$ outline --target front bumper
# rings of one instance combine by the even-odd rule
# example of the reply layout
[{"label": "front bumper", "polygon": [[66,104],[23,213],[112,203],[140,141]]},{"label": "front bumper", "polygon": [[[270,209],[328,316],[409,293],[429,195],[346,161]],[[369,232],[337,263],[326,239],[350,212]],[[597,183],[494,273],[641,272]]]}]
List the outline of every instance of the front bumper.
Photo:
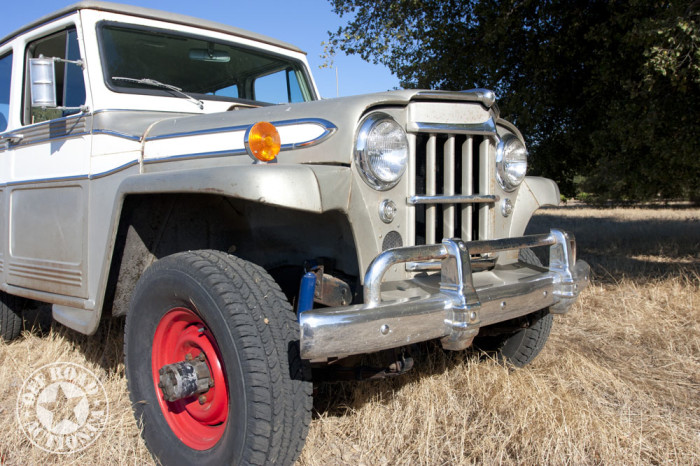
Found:
[{"label": "front bumper", "polygon": [[[440,244],[399,248],[385,251],[375,258],[365,275],[364,304],[344,307],[313,309],[299,313],[301,332],[301,354],[304,359],[317,360],[373,352],[439,338],[446,349],[459,350],[469,346],[481,327],[515,318],[549,307],[552,313],[566,313],[582,290],[588,284],[590,268],[586,262],[576,260],[576,250],[574,238],[561,230],[551,230],[550,234],[544,234],[494,240],[468,242],[446,239]],[[382,302],[382,278],[389,268],[399,263],[429,261],[440,260],[440,274],[408,280],[410,288],[421,290],[420,296]],[[520,263],[480,273],[480,280],[475,280],[472,272],[471,255],[537,247],[550,246],[549,266],[545,269]],[[405,283],[399,288],[408,291]]]}]

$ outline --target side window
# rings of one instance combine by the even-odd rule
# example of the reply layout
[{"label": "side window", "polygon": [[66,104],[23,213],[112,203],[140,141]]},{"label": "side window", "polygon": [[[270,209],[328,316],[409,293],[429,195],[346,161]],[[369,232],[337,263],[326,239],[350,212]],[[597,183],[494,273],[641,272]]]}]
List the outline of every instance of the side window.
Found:
[{"label": "side window", "polygon": [[209,94],[218,96],[222,96],[232,98],[239,98],[238,84],[234,84],[229,86],[228,86],[209,93]]},{"label": "side window", "polygon": [[289,69],[287,71],[287,75],[289,98],[289,102],[295,103],[300,102],[304,102],[304,98],[302,92],[300,84],[297,78],[297,73],[293,70]]},{"label": "side window", "polygon": [[0,58],[0,132],[5,131],[7,128],[9,117],[10,90],[12,66],[12,53],[11,53]]},{"label": "side window", "polygon": [[24,109],[25,107],[24,124],[32,124],[80,112],[76,107],[84,105],[86,96],[82,68],[74,63],[68,63],[56,60],[55,65],[57,106],[62,108],[32,108],[30,94],[31,86],[28,68],[29,58],[50,57],[74,61],[80,59],[80,54],[76,30],[70,29],[38,40],[30,44],[27,48],[27,65]]},{"label": "side window", "polygon": [[[86,95],[85,90],[85,85],[83,77],[83,71],[82,67],[75,64],[65,64],[65,82],[63,98],[64,105],[67,107],[79,107],[85,104]],[[81,59],[76,29],[67,30],[66,51],[66,59],[72,61],[76,61]],[[71,112],[75,113],[76,109]]]},{"label": "side window", "polygon": [[275,103],[290,103],[303,102],[304,98],[295,72],[292,68],[283,70],[255,79],[254,84],[255,100],[264,102]]}]

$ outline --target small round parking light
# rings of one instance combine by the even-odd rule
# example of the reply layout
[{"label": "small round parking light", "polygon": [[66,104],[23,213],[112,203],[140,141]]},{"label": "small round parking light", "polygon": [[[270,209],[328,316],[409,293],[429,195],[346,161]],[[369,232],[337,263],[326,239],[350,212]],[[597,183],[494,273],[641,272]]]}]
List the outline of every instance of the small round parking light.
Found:
[{"label": "small round parking light", "polygon": [[396,204],[392,200],[386,199],[380,203],[379,208],[379,216],[381,220],[385,223],[391,223],[394,219],[396,215],[397,209]]},{"label": "small round parking light", "polygon": [[274,160],[280,151],[281,145],[280,135],[275,126],[268,122],[258,122],[251,127],[246,133],[245,138],[245,146],[249,155],[255,159],[264,162],[269,162]]}]

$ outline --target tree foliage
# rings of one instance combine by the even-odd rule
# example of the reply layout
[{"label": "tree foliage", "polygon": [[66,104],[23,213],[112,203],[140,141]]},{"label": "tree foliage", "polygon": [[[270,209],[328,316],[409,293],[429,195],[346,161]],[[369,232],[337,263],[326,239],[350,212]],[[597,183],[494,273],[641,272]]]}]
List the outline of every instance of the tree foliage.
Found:
[{"label": "tree foliage", "polygon": [[[388,66],[406,88],[465,89],[482,86],[496,90],[502,115],[517,125],[525,134],[531,151],[533,172],[556,179],[565,193],[572,194],[577,187],[604,197],[638,199],[700,196],[700,130],[700,16],[697,1],[604,0],[330,0],[335,13],[349,19],[346,25],[331,33],[326,48],[329,57],[339,50]],[[574,179],[583,181],[575,187]]]}]

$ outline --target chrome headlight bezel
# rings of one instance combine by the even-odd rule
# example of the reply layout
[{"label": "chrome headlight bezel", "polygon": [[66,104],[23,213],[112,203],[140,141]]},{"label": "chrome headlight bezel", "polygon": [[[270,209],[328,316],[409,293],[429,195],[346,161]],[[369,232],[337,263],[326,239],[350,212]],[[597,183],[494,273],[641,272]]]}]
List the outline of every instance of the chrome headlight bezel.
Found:
[{"label": "chrome headlight bezel", "polygon": [[516,136],[509,133],[502,137],[499,142],[496,151],[496,173],[499,184],[504,191],[511,192],[515,190],[523,181],[526,175],[528,160],[528,152],[523,142]]},{"label": "chrome headlight bezel", "polygon": [[[361,122],[355,140],[355,161],[364,181],[373,188],[379,191],[389,190],[398,184],[406,170],[409,153],[408,139],[405,130],[390,115],[380,112],[376,112],[366,116]],[[380,149],[375,148],[374,133],[379,130],[389,130],[393,133],[390,137],[395,138],[394,143],[397,147],[377,156],[376,152]]]}]

